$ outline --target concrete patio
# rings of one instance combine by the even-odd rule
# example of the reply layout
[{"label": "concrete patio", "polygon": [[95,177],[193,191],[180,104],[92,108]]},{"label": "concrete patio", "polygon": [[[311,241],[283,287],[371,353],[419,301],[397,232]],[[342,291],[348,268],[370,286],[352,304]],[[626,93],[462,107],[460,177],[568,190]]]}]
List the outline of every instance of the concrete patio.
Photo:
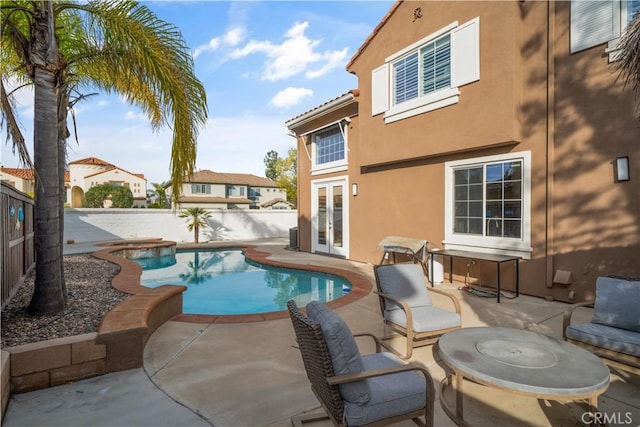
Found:
[{"label": "concrete patio", "polygon": [[[169,321],[156,331],[145,347],[144,368],[107,375],[63,386],[12,396],[2,426],[143,426],[208,426],[289,426],[291,416],[307,412],[319,411],[319,404],[310,390],[300,356],[295,344],[290,319],[229,324],[219,323],[206,324]],[[469,383],[465,385],[465,418],[471,424],[481,426],[572,426],[581,425],[585,408],[582,404],[539,400]],[[481,298],[458,290],[459,283],[436,285],[458,296],[462,306],[463,326],[503,326],[530,330],[561,338],[562,313],[567,304],[525,296],[514,299],[504,297],[499,305],[494,298]],[[609,425],[640,425],[640,376],[612,370],[610,387],[599,399],[599,411],[608,417]],[[370,294],[361,299],[336,309],[354,332],[365,331],[380,335],[384,333],[376,295]],[[267,241],[265,247],[274,254],[270,258],[289,263],[326,264],[359,272],[374,280],[371,265],[305,253],[285,251],[282,240]],[[411,361],[427,366],[438,386],[446,372],[433,345],[416,349]],[[455,426],[436,401],[435,426]],[[578,312],[578,319],[590,320],[590,309]],[[360,348],[363,353],[373,351],[373,346],[365,340]],[[435,305],[446,305],[445,297],[434,295]],[[320,422],[311,425],[324,426],[329,422]],[[414,425],[409,422],[398,425]]]}]

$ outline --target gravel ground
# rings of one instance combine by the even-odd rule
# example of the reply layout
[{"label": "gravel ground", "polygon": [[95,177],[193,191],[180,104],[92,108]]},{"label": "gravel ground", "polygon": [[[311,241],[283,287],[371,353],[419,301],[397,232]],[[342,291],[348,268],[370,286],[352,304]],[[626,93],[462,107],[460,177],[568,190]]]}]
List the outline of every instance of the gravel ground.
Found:
[{"label": "gravel ground", "polygon": [[130,296],[111,287],[111,280],[119,271],[119,266],[109,262],[96,259],[89,255],[70,255],[64,257],[65,278],[68,294],[68,301],[65,310],[60,313],[35,317],[28,315],[26,311],[33,293],[35,276],[34,271],[27,276],[22,286],[1,313],[1,340],[0,344],[1,348],[31,343],[50,339],[96,332],[101,321],[108,311]]}]

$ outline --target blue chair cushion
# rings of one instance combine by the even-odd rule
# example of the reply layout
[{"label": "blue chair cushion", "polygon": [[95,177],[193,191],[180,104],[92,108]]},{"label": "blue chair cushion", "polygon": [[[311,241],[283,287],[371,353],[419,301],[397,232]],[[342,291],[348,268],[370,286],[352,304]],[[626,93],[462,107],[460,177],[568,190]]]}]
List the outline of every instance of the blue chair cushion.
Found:
[{"label": "blue chair cushion", "polygon": [[596,284],[596,296],[592,321],[594,323],[624,329],[631,331],[640,332],[640,281],[630,281],[622,279],[607,277],[598,277]]},{"label": "blue chair cushion", "polygon": [[640,357],[640,333],[619,328],[593,323],[577,324],[568,326],[566,330],[566,336],[571,339],[599,347],[608,349],[616,352],[628,354],[633,356]]},{"label": "blue chair cushion", "polygon": [[[432,302],[428,293],[426,279],[421,266],[417,264],[390,264],[376,267],[376,274],[380,288],[383,293],[389,294],[402,300],[407,303],[410,307],[425,306],[431,306]],[[387,309],[400,308],[398,304],[386,300]]]},{"label": "blue chair cushion", "polygon": [[[424,408],[426,401],[426,383],[424,377],[419,373],[411,371],[371,378],[367,379],[371,392],[369,401],[362,405],[346,402],[344,415],[348,425],[361,425],[375,422],[390,417],[403,414]],[[388,352],[366,355],[362,358],[365,370],[379,369],[402,365],[401,360]]]},{"label": "blue chair cushion", "polygon": [[[333,368],[336,375],[340,375],[360,373],[364,370],[364,364],[355,340],[350,330],[344,321],[324,304],[317,301],[313,301],[306,305],[307,316],[314,322],[320,325],[331,359]],[[360,405],[370,401],[370,389],[366,380],[339,385],[341,395],[345,401]]]},{"label": "blue chair cushion", "polygon": [[[461,326],[461,319],[460,315],[454,312],[443,310],[433,306],[422,306],[411,308],[413,320],[413,330],[416,332],[428,332],[448,328]],[[406,328],[407,322],[406,313],[401,309],[395,309],[391,310],[385,310],[384,318],[389,321]]]}]

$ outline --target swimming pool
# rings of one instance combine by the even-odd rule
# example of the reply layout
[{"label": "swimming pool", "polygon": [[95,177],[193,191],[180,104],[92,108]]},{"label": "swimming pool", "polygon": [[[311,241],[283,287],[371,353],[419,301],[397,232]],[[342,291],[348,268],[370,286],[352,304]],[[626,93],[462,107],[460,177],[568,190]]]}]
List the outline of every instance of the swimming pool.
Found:
[{"label": "swimming pool", "polygon": [[338,298],[351,291],[351,284],[345,279],[334,275],[256,264],[246,259],[241,249],[218,249],[216,250],[193,250],[176,252],[175,257],[161,257],[133,260],[142,266],[143,272],[140,281],[142,285],[151,288],[167,284],[175,284],[187,286],[188,290],[183,293],[183,312],[190,314],[231,315],[261,313],[285,310],[287,301],[293,298],[299,306],[303,306],[312,300],[327,302]]}]

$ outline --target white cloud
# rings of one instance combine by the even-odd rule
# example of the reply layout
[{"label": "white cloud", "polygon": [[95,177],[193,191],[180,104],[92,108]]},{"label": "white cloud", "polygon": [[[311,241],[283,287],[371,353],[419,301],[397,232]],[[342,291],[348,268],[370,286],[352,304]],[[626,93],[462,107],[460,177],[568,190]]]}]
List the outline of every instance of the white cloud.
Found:
[{"label": "white cloud", "polygon": [[[309,22],[296,22],[285,34],[285,40],[280,44],[275,44],[270,41],[261,41],[251,40],[244,47],[236,49],[231,53],[230,57],[236,59],[256,53],[263,53],[268,56],[260,79],[270,81],[277,81],[305,72],[306,78],[314,78],[325,74],[340,64],[347,54],[347,49],[336,51],[329,50],[318,53],[317,48],[322,43],[322,39],[312,40],[305,35],[305,30],[309,27]],[[308,70],[313,65],[319,65],[317,70]]]},{"label": "white cloud", "polygon": [[224,45],[232,47],[237,45],[245,39],[247,31],[244,27],[237,26],[230,29],[222,36],[213,38],[206,44],[196,47],[193,52],[193,57],[196,58],[206,52],[212,52],[218,50]]},{"label": "white cloud", "polygon": [[220,44],[220,39],[217,37],[213,37],[207,44],[201,45],[195,48],[193,52],[193,57],[196,58],[203,53],[217,50]]},{"label": "white cloud", "polygon": [[269,105],[279,108],[288,108],[296,105],[304,98],[313,96],[313,91],[306,88],[302,88],[288,87],[277,93],[269,102]]},{"label": "white cloud", "polygon": [[242,27],[236,27],[231,29],[224,35],[223,40],[225,43],[231,46],[234,46],[238,44],[243,41],[246,35],[246,29]]},{"label": "white cloud", "polygon": [[144,113],[140,112],[136,112],[134,111],[130,110],[126,112],[125,116],[125,120],[131,121],[148,122],[148,118],[147,117]]}]

